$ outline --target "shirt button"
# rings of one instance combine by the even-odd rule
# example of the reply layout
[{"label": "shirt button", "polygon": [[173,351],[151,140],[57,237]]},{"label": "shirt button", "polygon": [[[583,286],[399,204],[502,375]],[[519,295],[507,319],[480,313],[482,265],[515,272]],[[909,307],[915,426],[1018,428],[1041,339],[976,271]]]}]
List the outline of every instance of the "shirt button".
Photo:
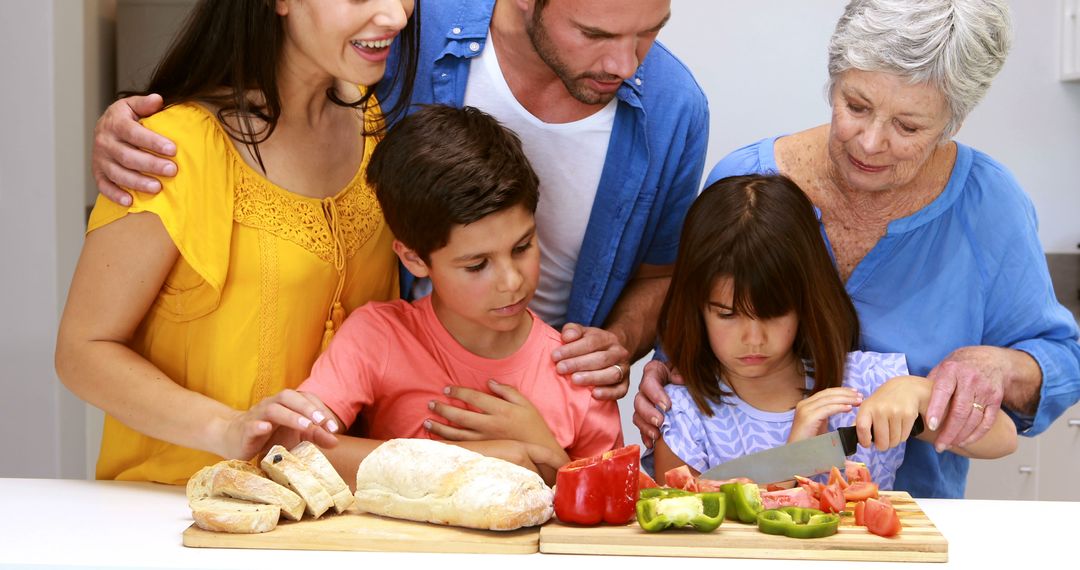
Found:
[{"label": "shirt button", "polygon": [[461,28],[459,27],[455,27],[452,29],[452,33],[456,35],[461,33]]},{"label": "shirt button", "polygon": [[474,52],[479,51],[480,49],[480,44],[477,42],[471,42],[469,45],[469,49]]},{"label": "shirt button", "polygon": [[640,78],[635,78],[635,84],[639,86],[643,85],[642,84],[642,79]]}]

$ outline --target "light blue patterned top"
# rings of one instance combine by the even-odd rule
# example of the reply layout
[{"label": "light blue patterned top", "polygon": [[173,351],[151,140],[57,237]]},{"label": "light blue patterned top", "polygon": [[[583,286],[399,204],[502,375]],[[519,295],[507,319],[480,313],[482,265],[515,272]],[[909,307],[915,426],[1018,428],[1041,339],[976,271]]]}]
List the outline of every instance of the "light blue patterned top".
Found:
[{"label": "light blue patterned top", "polygon": [[[732,459],[785,444],[794,419],[794,410],[783,412],[767,412],[756,409],[736,396],[725,397],[723,404],[709,402],[714,416],[708,417],[701,413],[685,386],[669,385],[665,388],[673,403],[660,430],[665,444],[690,467],[701,472]],[[847,355],[843,385],[855,389],[866,397],[891,378],[908,374],[905,355],[896,353],[852,352]],[[905,443],[883,452],[859,447],[851,460],[866,463],[874,480],[883,491],[892,489],[897,471],[904,458]],[[835,415],[829,419],[829,430],[854,425],[856,410]],[[812,386],[812,379],[807,378],[807,389]],[[650,454],[648,466],[652,465]]]}]

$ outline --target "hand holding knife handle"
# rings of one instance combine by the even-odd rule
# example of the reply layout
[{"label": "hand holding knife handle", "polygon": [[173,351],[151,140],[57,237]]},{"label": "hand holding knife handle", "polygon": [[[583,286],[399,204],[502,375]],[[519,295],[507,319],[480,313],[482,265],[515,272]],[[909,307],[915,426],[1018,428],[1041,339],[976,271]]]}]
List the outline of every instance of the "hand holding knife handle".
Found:
[{"label": "hand holding knife handle", "polygon": [[[857,449],[858,443],[858,438],[855,426],[842,427],[837,430],[846,456],[853,455]],[[925,425],[922,417],[920,413],[916,418],[912,426],[911,431],[908,437],[909,440],[918,436],[925,430]]]}]

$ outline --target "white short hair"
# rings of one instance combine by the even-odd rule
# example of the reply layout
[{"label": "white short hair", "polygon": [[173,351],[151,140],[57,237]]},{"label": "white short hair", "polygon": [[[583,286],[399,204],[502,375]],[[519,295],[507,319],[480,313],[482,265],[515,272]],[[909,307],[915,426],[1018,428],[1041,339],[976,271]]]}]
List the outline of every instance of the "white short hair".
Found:
[{"label": "white short hair", "polygon": [[828,90],[830,94],[841,73],[850,69],[885,72],[908,78],[912,84],[927,83],[939,89],[945,97],[951,118],[942,137],[951,137],[959,128],[966,116],[984,96],[992,81],[1003,65],[1012,40],[1009,10],[1005,0],[852,0],[844,10],[829,43],[828,71],[829,75]]}]

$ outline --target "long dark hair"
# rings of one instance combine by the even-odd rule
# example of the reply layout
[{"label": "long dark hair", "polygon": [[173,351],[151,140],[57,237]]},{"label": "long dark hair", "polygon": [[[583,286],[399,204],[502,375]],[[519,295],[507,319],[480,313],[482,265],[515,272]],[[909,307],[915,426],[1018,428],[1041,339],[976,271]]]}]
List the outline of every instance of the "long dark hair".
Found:
[{"label": "long dark hair", "polygon": [[733,311],[755,319],[771,319],[794,311],[799,321],[793,349],[797,357],[811,361],[814,384],[811,393],[841,385],[847,352],[856,347],[859,335],[858,316],[825,247],[811,202],[794,182],[783,176],[750,175],[725,178],[706,188],[690,208],[685,221],[672,281],[662,308],[659,325],[662,347],[682,376],[699,410],[711,416],[709,401],[717,403],[728,394],[718,384],[725,370],[711,350],[703,314],[716,281],[724,277],[733,279]]},{"label": "long dark hair", "polygon": [[[281,102],[277,84],[277,72],[285,37],[281,16],[276,13],[274,0],[200,0],[154,72],[146,89],[140,92],[127,92],[120,95],[159,93],[167,106],[197,100],[216,106],[218,120],[234,139],[249,146],[265,172],[257,145],[269,139],[281,115]],[[395,41],[401,43],[394,83],[401,82],[401,94],[391,109],[382,109],[382,121],[364,121],[365,134],[376,134],[407,110],[416,74],[419,49],[420,2],[416,2],[412,16]],[[339,105],[364,109],[376,90],[372,84],[359,100],[350,102],[341,100],[332,87],[327,90],[328,99]],[[251,89],[260,92],[264,101],[254,104],[246,95]],[[225,118],[231,116],[240,119],[240,129],[232,128]],[[252,118],[265,122],[265,127],[256,130]]]}]

